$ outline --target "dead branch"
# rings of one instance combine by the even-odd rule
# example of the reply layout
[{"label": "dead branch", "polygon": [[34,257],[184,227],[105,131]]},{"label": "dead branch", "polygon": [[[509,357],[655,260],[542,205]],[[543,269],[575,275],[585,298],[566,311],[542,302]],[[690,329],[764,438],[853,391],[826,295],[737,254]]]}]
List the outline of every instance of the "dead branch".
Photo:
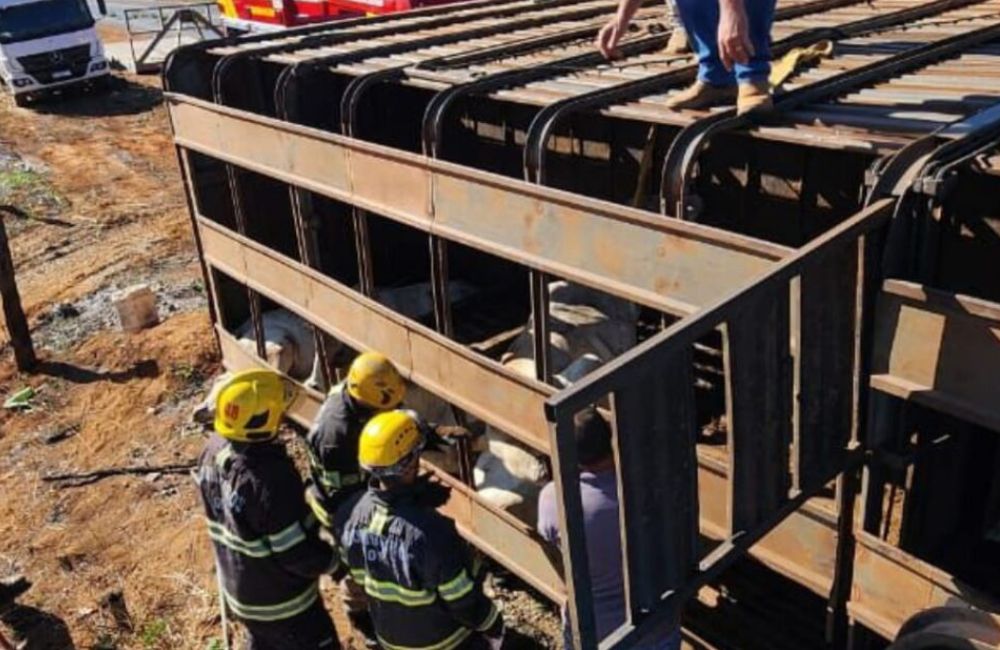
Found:
[{"label": "dead branch", "polygon": [[128,475],[169,474],[188,474],[196,465],[196,460],[180,463],[147,466],[133,466],[106,468],[86,472],[72,473],[49,474],[41,477],[44,482],[67,482],[62,487],[78,487],[90,484],[109,477]]}]

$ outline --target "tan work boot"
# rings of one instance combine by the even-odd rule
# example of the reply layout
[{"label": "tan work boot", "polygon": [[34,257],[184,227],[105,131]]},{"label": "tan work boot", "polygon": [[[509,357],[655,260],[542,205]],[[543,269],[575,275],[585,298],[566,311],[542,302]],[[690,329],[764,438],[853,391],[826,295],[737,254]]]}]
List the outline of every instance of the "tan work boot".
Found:
[{"label": "tan work boot", "polygon": [[769,84],[767,80],[760,80],[739,84],[737,103],[737,115],[743,115],[752,112],[769,112],[773,107],[773,101]]},{"label": "tan work boot", "polygon": [[673,30],[664,49],[664,54],[673,55],[687,54],[691,52],[690,45],[686,31],[682,27],[676,26]]},{"label": "tan work boot", "polygon": [[716,87],[701,81],[696,81],[693,85],[677,93],[666,102],[666,107],[674,109],[702,109],[724,104],[731,104],[736,97],[736,86],[730,86]]}]

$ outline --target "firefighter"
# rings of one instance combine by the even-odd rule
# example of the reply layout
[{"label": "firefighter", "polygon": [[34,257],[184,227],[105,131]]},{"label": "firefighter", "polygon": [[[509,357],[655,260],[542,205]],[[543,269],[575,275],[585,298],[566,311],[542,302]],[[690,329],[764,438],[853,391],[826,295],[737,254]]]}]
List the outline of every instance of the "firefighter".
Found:
[{"label": "firefighter", "polygon": [[371,417],[380,412],[396,408],[405,396],[406,386],[399,372],[389,359],[377,352],[365,352],[356,357],[349,369],[346,381],[334,386],[325,400],[307,436],[313,490],[309,491],[310,504],[320,520],[329,523],[331,513],[335,511],[337,502],[352,491],[363,487],[362,471],[358,464],[358,443],[362,430]]},{"label": "firefighter", "polygon": [[[383,355],[376,352],[368,352],[360,355],[351,364],[346,381],[334,387],[323,404],[307,437],[311,471],[311,482],[306,494],[310,507],[327,529],[331,523],[331,514],[343,500],[364,487],[362,472],[358,464],[358,442],[363,428],[372,416],[381,411],[395,408],[405,396],[406,386],[396,367]],[[340,584],[341,603],[353,627],[370,642],[375,639],[364,590],[347,577]]]},{"label": "firefighter", "polygon": [[276,441],[279,423],[292,395],[278,374],[264,369],[236,373],[218,392],[214,432],[200,457],[198,482],[220,575],[220,594],[229,610],[247,627],[250,650],[300,650],[335,649],[340,647],[332,622],[319,595],[319,576],[337,570],[338,560],[331,547],[319,538],[318,526],[303,497],[303,483],[284,446]]},{"label": "firefighter", "polygon": [[372,476],[365,491],[356,493],[335,512],[333,528],[352,577],[365,588],[378,641],[387,650],[438,650],[499,648],[503,639],[504,621],[495,604],[485,596],[475,574],[468,549],[458,535],[454,522],[436,511],[439,500],[432,485],[418,477],[418,459],[427,439],[423,427],[412,412],[397,410],[375,415],[364,428],[359,442],[358,462]]}]

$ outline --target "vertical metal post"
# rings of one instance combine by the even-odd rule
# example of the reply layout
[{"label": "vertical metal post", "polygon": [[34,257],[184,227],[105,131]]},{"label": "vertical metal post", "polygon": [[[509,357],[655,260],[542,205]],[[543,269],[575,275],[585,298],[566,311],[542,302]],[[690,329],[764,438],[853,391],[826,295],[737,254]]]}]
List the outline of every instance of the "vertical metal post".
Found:
[{"label": "vertical metal post", "polygon": [[533,333],[533,349],[535,362],[536,378],[543,382],[548,383],[552,373],[549,340],[549,300],[547,276],[543,272],[533,269],[529,274]]},{"label": "vertical metal post", "polygon": [[597,636],[586,541],[580,485],[580,476],[572,413],[559,412],[550,424],[551,445],[555,452],[551,457],[557,497],[561,544],[567,595],[567,607],[570,621],[573,646],[578,650],[591,650],[597,647]]},{"label": "vertical metal post", "polygon": [[[251,321],[253,328],[257,354],[260,359],[266,359],[266,350],[264,329],[262,317],[262,306],[259,294],[247,286],[245,289],[249,307]],[[233,203],[235,221],[238,233],[242,236],[247,237],[247,223],[243,207],[242,194],[240,188],[239,172],[233,164],[226,164],[227,178]]]},{"label": "vertical metal post", "polygon": [[17,211],[5,206],[0,206],[0,299],[17,366],[20,371],[25,372],[33,368],[37,362],[26,317],[24,313],[16,283],[14,267],[3,217],[4,213],[18,215]]},{"label": "vertical metal post", "polygon": [[[315,223],[316,217],[313,206],[312,198],[306,190],[294,186],[291,191],[293,221],[300,261],[310,268],[320,270],[320,258]],[[313,334],[322,377],[325,390],[334,384],[333,379],[334,375],[326,342],[326,334],[314,324],[310,324]]]}]

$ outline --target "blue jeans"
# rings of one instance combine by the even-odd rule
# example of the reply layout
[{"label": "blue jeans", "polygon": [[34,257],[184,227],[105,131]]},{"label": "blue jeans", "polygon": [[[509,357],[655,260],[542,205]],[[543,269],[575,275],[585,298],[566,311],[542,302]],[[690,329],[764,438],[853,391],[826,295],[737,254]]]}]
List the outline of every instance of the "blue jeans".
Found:
[{"label": "blue jeans", "polygon": [[719,0],[675,0],[676,7],[699,63],[698,79],[713,86],[730,86],[734,84],[767,79],[770,72],[770,33],[775,11],[776,0],[744,0],[749,29],[749,34],[755,53],[746,65],[736,64],[732,71],[726,71],[719,57],[717,35],[720,17]]}]

